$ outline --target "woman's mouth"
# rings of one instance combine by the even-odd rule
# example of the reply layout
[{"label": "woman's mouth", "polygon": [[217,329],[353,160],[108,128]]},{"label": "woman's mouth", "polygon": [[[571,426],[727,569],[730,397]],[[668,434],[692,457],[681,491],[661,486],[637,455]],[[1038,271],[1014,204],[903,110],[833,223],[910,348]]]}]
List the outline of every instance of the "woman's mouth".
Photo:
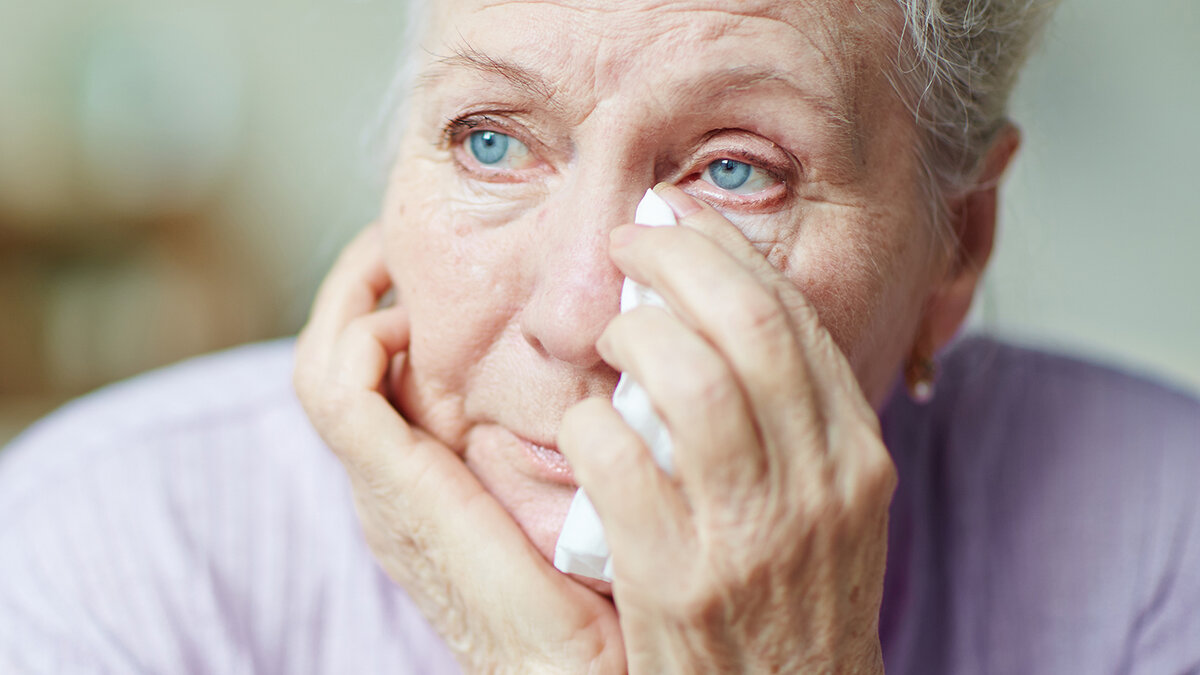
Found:
[{"label": "woman's mouth", "polygon": [[537,443],[514,434],[522,447],[526,458],[536,477],[546,482],[572,487],[576,487],[573,472],[565,457],[555,447]]}]

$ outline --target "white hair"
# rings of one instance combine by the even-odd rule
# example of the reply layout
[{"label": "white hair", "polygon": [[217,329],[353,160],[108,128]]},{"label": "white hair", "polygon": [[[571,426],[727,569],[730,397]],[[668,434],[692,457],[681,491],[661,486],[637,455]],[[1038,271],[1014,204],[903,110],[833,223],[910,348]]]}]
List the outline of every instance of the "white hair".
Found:
[{"label": "white hair", "polygon": [[896,72],[890,74],[922,133],[919,154],[935,222],[941,228],[946,225],[950,200],[975,187],[984,157],[999,132],[1007,125],[1010,96],[1020,71],[1058,0],[896,0],[904,15]]},{"label": "white hair", "polygon": [[[894,0],[903,15],[903,29],[895,38],[898,44],[895,72],[888,74],[921,130],[921,147],[917,148],[932,209],[931,217],[944,235],[949,200],[972,188],[987,150],[1008,121],[1009,99],[1019,72],[1058,0]],[[386,108],[389,154],[394,152],[407,113],[406,100],[416,82],[421,41],[431,19],[433,0],[409,0],[401,57]]]}]

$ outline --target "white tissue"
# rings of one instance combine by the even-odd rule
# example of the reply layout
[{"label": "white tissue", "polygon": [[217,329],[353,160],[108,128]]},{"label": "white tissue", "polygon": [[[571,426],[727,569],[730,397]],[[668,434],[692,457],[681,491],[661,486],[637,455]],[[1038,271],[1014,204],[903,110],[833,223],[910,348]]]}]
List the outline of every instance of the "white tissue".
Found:
[{"label": "white tissue", "polygon": [[[554,565],[561,571],[612,582],[612,560],[602,524],[592,504],[583,490],[579,488],[574,497],[556,545]],[[672,443],[666,428],[654,410],[644,389],[626,373],[622,373],[613,395],[613,406],[643,439],[658,465],[668,472],[672,472]],[[673,226],[677,223],[670,206],[651,190],[647,191],[637,207],[634,222],[645,226]],[[651,289],[626,277],[622,289],[620,307],[622,313],[642,305],[667,306],[661,296]]]}]

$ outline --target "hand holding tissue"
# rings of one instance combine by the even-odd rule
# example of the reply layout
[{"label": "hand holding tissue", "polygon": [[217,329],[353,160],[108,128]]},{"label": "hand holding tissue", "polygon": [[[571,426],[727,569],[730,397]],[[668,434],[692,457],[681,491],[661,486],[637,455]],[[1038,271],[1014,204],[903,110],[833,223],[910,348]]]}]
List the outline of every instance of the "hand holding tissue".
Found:
[{"label": "hand holding tissue", "polygon": [[[592,504],[582,488],[575,495],[556,545],[554,564],[560,571],[612,582],[612,560],[602,524]],[[667,429],[655,411],[644,389],[626,373],[622,373],[613,395],[613,406],[622,417],[642,438],[658,465],[668,472],[672,472],[672,444]],[[634,222],[646,226],[675,226],[677,221],[669,205],[651,190],[647,191],[637,207]],[[626,277],[622,289],[620,307],[622,314],[642,305],[667,306],[661,296],[649,288]]]}]

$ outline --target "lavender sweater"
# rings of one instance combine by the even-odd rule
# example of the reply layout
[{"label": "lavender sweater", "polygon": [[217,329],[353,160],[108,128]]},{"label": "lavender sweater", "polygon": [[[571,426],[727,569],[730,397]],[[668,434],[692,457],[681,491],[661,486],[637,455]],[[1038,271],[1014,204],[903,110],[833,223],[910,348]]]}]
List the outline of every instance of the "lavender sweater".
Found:
[{"label": "lavender sweater", "polygon": [[[34,427],[0,454],[0,673],[457,673],[444,646],[405,597],[376,567],[363,541],[340,466],[312,431],[290,389],[291,342],[276,342],[204,357],[109,388],[72,404]],[[1139,674],[1200,673],[1200,403],[1179,393],[1092,365],[970,338],[946,354],[937,398],[922,408],[897,395],[883,415],[885,435],[902,477],[894,502],[881,633],[888,673]]]}]

